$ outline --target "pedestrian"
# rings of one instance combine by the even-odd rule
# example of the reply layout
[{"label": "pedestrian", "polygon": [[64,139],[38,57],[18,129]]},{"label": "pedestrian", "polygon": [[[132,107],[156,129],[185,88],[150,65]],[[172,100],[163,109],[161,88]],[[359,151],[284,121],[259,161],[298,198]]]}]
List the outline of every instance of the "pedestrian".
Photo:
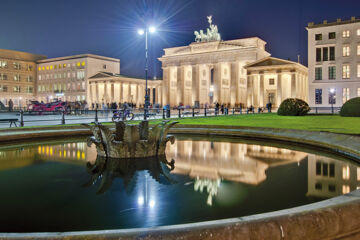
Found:
[{"label": "pedestrian", "polygon": [[224,104],[222,104],[221,107],[221,113],[223,116],[224,112]]},{"label": "pedestrian", "polygon": [[8,103],[9,111],[10,112],[14,111],[13,110],[13,102],[11,98]]}]

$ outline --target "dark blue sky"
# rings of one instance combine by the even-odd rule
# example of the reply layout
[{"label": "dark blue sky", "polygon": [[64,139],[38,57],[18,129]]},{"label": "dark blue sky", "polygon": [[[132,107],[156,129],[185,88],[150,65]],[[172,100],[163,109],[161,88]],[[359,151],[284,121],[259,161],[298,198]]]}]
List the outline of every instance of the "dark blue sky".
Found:
[{"label": "dark blue sky", "polygon": [[187,45],[194,40],[193,31],[208,28],[206,16],[213,15],[213,21],[218,27],[223,40],[258,36],[267,42],[267,49],[274,57],[295,60],[300,53],[302,63],[307,65],[307,33],[305,29],[309,21],[320,22],[324,19],[335,22],[337,18],[348,19],[352,16],[359,17],[360,1],[355,0],[184,0],[36,0],[1,0],[0,7],[0,48],[18,50],[45,55],[49,57],[57,57],[85,53],[92,53],[121,59],[121,74],[140,77],[144,76],[144,39],[137,35],[137,29],[147,22],[158,25],[159,31],[149,39],[150,76],[162,76],[161,65],[157,58],[163,54],[163,48]]}]

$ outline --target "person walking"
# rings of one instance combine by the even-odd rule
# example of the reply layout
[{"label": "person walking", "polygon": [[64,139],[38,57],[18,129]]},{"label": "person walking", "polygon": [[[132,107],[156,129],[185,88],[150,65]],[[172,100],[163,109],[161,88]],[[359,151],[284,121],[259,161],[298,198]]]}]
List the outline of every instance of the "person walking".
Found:
[{"label": "person walking", "polygon": [[221,113],[223,116],[224,112],[224,104],[222,104],[221,107]]},{"label": "person walking", "polygon": [[13,102],[11,98],[8,103],[9,111],[10,112],[14,111],[13,110]]}]

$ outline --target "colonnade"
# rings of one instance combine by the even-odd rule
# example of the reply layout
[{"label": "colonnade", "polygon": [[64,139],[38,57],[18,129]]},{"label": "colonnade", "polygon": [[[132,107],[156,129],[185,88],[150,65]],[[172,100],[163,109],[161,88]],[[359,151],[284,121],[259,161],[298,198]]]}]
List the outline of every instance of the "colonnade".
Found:
[{"label": "colonnade", "polygon": [[[136,104],[137,107],[143,106],[145,97],[145,81],[119,81],[115,80],[95,81],[90,81],[89,84],[89,90],[88,90],[90,103],[105,103],[105,104],[114,102],[119,103],[119,102],[123,103],[126,102]],[[161,92],[162,90],[161,84],[158,80],[156,83],[151,83],[154,81],[148,81],[148,92],[150,99],[150,104],[162,104]]]}]

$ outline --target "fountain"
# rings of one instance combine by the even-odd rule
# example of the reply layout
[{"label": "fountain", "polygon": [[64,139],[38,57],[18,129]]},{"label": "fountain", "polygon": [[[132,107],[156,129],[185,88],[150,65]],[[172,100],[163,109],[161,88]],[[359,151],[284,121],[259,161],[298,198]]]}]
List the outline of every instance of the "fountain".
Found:
[{"label": "fountain", "polygon": [[150,129],[148,121],[141,121],[139,125],[128,124],[122,121],[115,123],[115,132],[110,129],[111,128],[96,122],[94,125],[82,124],[87,127],[93,132],[93,136],[89,138],[87,143],[89,147],[94,143],[96,146],[98,156],[107,158],[124,159],[128,159],[153,157],[166,155],[165,154],[166,145],[169,140],[173,144],[175,140],[174,136],[167,134],[171,127],[178,123],[178,122],[163,121],[160,123],[153,125]]},{"label": "fountain", "polygon": [[174,159],[168,162],[165,155],[156,157],[129,159],[124,159],[121,161],[117,161],[117,159],[103,157],[98,155],[94,164],[87,162],[87,170],[91,177],[87,183],[82,186],[87,187],[94,185],[97,181],[101,180],[97,194],[103,194],[110,188],[115,178],[119,178],[123,180],[124,188],[128,194],[130,193],[136,184],[137,180],[137,172],[146,170],[155,181],[161,184],[168,185],[176,183],[176,181],[171,177],[170,173],[174,168]]}]

